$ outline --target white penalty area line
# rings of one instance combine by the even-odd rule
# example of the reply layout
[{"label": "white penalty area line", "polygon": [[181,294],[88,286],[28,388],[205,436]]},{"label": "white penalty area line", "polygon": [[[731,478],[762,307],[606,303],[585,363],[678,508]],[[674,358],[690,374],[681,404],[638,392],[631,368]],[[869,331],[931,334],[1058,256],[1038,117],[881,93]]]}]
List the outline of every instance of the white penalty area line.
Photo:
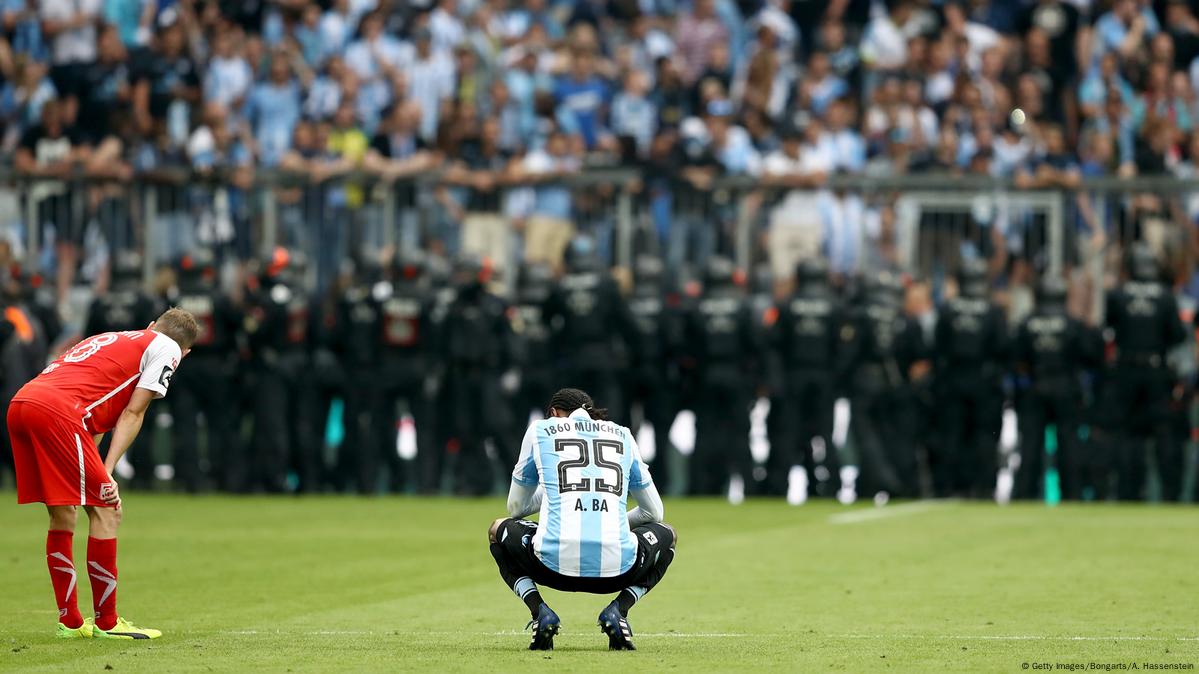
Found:
[{"label": "white penalty area line", "polygon": [[1050,635],[940,635],[880,633],[876,634],[852,634],[830,635],[831,638],[874,640],[889,639],[926,640],[996,641],[1134,641],[1157,642],[1199,642],[1199,636],[1156,637],[1152,636],[1118,635],[1103,636],[1061,635],[1056,636]]},{"label": "white penalty area line", "polygon": [[854,524],[876,520],[917,514],[960,503],[959,499],[940,499],[938,500],[927,500],[901,504],[893,506],[885,506],[870,508],[857,509],[847,512],[837,513],[829,516],[828,521],[833,524]]}]

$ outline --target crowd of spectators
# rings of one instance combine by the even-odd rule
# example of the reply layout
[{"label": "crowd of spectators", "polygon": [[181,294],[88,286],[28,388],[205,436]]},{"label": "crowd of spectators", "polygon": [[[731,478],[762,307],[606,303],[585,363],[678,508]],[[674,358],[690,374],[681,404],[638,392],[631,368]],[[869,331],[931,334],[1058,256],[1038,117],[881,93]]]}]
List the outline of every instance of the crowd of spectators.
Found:
[{"label": "crowd of spectators", "polygon": [[[889,255],[890,206],[819,188],[829,175],[973,174],[1012,179],[1020,187],[1075,187],[1085,176],[1194,175],[1199,145],[1199,19],[1190,0],[5,0],[0,5],[0,143],[17,170],[50,178],[81,171],[118,179],[177,165],[228,176],[228,187],[197,211],[191,203],[159,204],[160,217],[200,212],[189,234],[171,233],[174,246],[230,241],[243,251],[253,204],[245,192],[256,171],[279,168],[307,174],[316,182],[362,170],[390,181],[443,169],[435,223],[404,222],[404,210],[426,195],[400,193],[401,239],[447,251],[492,252],[519,232],[518,257],[553,262],[578,227],[580,196],[544,180],[597,164],[635,166],[643,171],[638,193],[664,256],[675,263],[729,248],[731,207],[714,206],[707,192],[719,176],[749,176],[788,192],[763,208],[763,245],[780,277],[805,255],[823,252],[840,271]],[[352,245],[377,244],[353,215],[373,194],[361,183],[345,180],[336,189],[279,191],[280,217],[286,236],[336,258]],[[1162,201],[1147,196],[1110,218],[1097,197],[1081,195],[1071,213],[1072,245],[1102,245],[1107,236],[1140,236],[1141,213],[1168,210]],[[68,285],[83,234],[79,223],[57,222],[59,281]],[[998,249],[1020,249],[1020,237],[994,228]],[[605,234],[603,217],[586,224]],[[536,188],[497,191],[517,182]],[[323,216],[312,218],[314,198]]]}]

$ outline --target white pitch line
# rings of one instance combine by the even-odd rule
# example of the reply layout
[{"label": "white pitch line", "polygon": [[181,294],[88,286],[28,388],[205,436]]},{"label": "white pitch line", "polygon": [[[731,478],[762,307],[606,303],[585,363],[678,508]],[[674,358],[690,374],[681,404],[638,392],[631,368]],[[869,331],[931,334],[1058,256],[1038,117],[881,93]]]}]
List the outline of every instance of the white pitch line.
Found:
[{"label": "white pitch line", "polygon": [[[1089,635],[972,635],[902,634],[878,633],[867,634],[859,633],[831,635],[812,634],[700,632],[660,632],[656,633],[638,633],[635,637],[656,638],[736,638],[753,637],[835,639],[883,640],[888,639],[973,641],[1097,641],[1188,642],[1199,642],[1199,636],[1156,637],[1152,636],[1120,635],[1099,636]],[[229,630],[219,632],[223,634],[252,636],[259,635],[342,636],[478,636],[527,636],[527,632],[516,631],[476,632],[452,631],[389,631],[351,630]]]},{"label": "white pitch line", "polygon": [[[252,636],[257,635],[278,635],[285,634],[307,636],[339,636],[343,635],[362,636],[423,636],[428,635],[451,636],[517,636],[528,635],[528,632],[512,631],[482,632],[440,631],[380,631],[358,630],[315,630],[307,631],[285,630],[229,630],[219,632],[223,634]],[[743,633],[707,632],[692,633],[672,632],[664,633],[638,633],[636,637],[663,638],[737,638],[751,636]]]},{"label": "white pitch line", "polygon": [[944,499],[942,500],[926,500],[892,506],[885,506],[873,508],[861,509],[830,515],[828,521],[833,524],[853,524],[907,515],[917,514],[942,507],[959,503],[958,499]]},{"label": "white pitch line", "polygon": [[1199,637],[1161,637],[1124,635],[1096,636],[1062,635],[1058,636],[1044,635],[933,635],[911,634],[894,634],[881,633],[877,634],[852,634],[832,635],[832,638],[859,639],[962,640],[972,641],[974,640],[983,641],[993,640],[998,641],[1127,641],[1182,642],[1199,641]]}]

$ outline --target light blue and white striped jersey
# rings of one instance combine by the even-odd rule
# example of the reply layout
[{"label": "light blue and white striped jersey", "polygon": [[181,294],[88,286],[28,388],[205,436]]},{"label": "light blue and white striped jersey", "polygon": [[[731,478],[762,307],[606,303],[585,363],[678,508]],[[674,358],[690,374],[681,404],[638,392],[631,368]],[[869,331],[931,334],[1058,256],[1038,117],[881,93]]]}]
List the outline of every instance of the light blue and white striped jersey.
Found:
[{"label": "light blue and white striped jersey", "polygon": [[629,491],[650,487],[652,479],[630,430],[612,422],[592,420],[585,410],[577,409],[568,417],[547,419],[535,422],[527,429],[512,480],[526,488],[542,484],[545,492],[540,509],[538,530],[533,539],[534,552],[546,567],[563,575],[575,577],[615,577],[627,572],[636,562],[637,544],[629,528],[626,509]]}]

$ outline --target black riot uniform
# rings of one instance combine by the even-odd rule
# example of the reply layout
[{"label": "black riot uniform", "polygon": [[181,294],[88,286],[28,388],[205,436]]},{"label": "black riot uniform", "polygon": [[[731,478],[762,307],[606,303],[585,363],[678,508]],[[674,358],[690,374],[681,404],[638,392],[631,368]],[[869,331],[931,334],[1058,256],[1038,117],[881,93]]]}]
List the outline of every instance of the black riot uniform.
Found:
[{"label": "black riot uniform", "polygon": [[[230,403],[236,396],[239,355],[238,341],[242,323],[242,315],[216,286],[214,261],[210,253],[200,250],[184,256],[177,262],[178,285],[170,303],[191,313],[196,318],[201,330],[189,354],[187,371],[175,374],[170,402],[174,424],[173,444],[176,480],[187,490],[194,492],[203,488],[206,473],[221,489],[237,492],[247,488],[248,467],[245,455],[241,450],[236,425],[236,408]],[[199,450],[200,435],[198,420],[204,418],[207,462],[202,460]]]},{"label": "black riot uniform", "polygon": [[735,267],[729,259],[717,256],[710,259],[705,269],[703,296],[688,315],[685,330],[686,348],[691,351],[696,364],[697,388],[694,395],[696,420],[696,444],[690,464],[690,494],[719,495],[732,474],[740,475],[747,485],[751,479],[753,463],[748,444],[749,410],[760,352],[752,309],[742,289],[735,282]]},{"label": "black riot uniform", "polygon": [[[48,342],[45,330],[35,315],[22,300],[25,291],[19,279],[5,279],[0,286],[0,404],[5,409],[21,387],[38,375],[46,365],[48,358]],[[8,432],[6,415],[0,415],[0,481],[4,480],[5,473],[15,473],[11,444]]]},{"label": "black riot uniform", "polygon": [[[834,408],[838,382],[845,366],[844,334],[847,318],[845,308],[828,283],[828,268],[821,260],[802,261],[797,270],[798,288],[792,296],[779,303],[777,320],[772,339],[781,362],[784,379],[781,415],[785,428],[785,441],[777,448],[773,446],[768,464],[768,479],[771,493],[786,493],[789,469],[803,465],[816,494],[833,497],[840,488],[840,461],[832,441]],[[817,471],[812,442],[818,438],[823,442],[825,477]]]},{"label": "black riot uniform", "polygon": [[288,474],[294,471],[300,491],[317,489],[319,482],[319,431],[323,429],[312,393],[313,374],[310,368],[309,343],[312,326],[312,307],[301,282],[305,261],[297,254],[278,250],[265,267],[257,290],[249,299],[244,324],[251,352],[252,396],[254,425],[251,487],[275,491],[286,491]]},{"label": "black riot uniform", "polygon": [[1168,287],[1160,282],[1160,270],[1152,252],[1144,243],[1133,244],[1128,253],[1128,280],[1107,297],[1106,324],[1112,332],[1116,350],[1116,362],[1111,380],[1115,406],[1123,416],[1123,422],[1117,432],[1117,460],[1120,468],[1118,494],[1123,501],[1140,497],[1146,474],[1146,440],[1154,440],[1163,493],[1165,500],[1177,500],[1180,495],[1184,459],[1170,424],[1170,403],[1173,380],[1166,361],[1167,352],[1185,338],[1185,331],[1179,318],[1176,302]]},{"label": "black riot uniform", "polygon": [[[613,366],[632,333],[631,319],[617,285],[593,251],[593,244],[584,237],[578,237],[568,251],[567,270],[547,302],[545,312],[546,319],[551,327],[554,343],[553,351],[560,359],[562,369],[569,385],[589,392],[595,400],[613,410],[621,410],[618,369]],[[629,420],[616,420],[625,423]]]},{"label": "black riot uniform", "polygon": [[342,369],[350,385],[343,389],[345,407],[343,418],[345,433],[338,455],[336,483],[339,489],[353,488],[363,493],[372,493],[378,488],[378,443],[372,438],[375,431],[372,415],[377,405],[375,400],[379,393],[377,382],[381,343],[381,326],[379,306],[373,294],[375,287],[383,282],[381,266],[362,263],[355,266],[352,279],[339,301],[332,344]]},{"label": "black riot uniform", "polygon": [[141,256],[133,252],[124,252],[117,255],[112,267],[110,289],[104,294],[97,297],[88,310],[84,328],[84,335],[93,335],[108,332],[143,329],[160,315],[163,308],[160,302],[143,290],[141,280]]},{"label": "black riot uniform", "polygon": [[[391,490],[396,491],[404,488],[405,468],[396,451],[397,422],[400,418],[399,404],[403,404],[413,419],[417,432],[418,454],[435,452],[433,436],[425,431],[432,430],[425,385],[430,360],[436,346],[433,331],[434,296],[422,280],[425,264],[425,258],[415,251],[405,250],[398,255],[392,266],[389,281],[376,286],[373,295],[378,307],[379,362],[372,381],[363,385],[373,385],[375,406],[371,414],[374,431],[372,435],[376,448],[374,459],[382,459],[389,469]],[[420,482],[426,490],[432,489],[436,478],[433,474],[420,477]]]},{"label": "black riot uniform", "polygon": [[544,414],[544,402],[557,386],[553,364],[557,359],[551,350],[554,346],[544,312],[546,303],[553,292],[555,281],[552,270],[548,265],[536,263],[523,266],[518,276],[514,300],[509,314],[512,333],[515,362],[521,374],[519,385],[512,398],[512,437],[521,437],[532,413]]},{"label": "black riot uniform", "polygon": [[857,442],[860,464],[857,492],[869,497],[883,490],[893,496],[913,497],[919,494],[915,444],[907,420],[914,412],[907,377],[910,365],[919,357],[919,327],[905,317],[902,306],[903,288],[899,279],[891,272],[882,272],[864,279],[861,296],[853,309],[848,345],[852,374],[850,378],[850,394],[852,413],[852,433]]},{"label": "black riot uniform", "polygon": [[1082,414],[1081,372],[1084,368],[1097,362],[1102,356],[1081,323],[1068,315],[1066,309],[1067,287],[1062,279],[1049,277],[1043,280],[1038,290],[1036,310],[1019,327],[1012,347],[1017,371],[1018,416],[1020,423],[1020,467],[1014,487],[1014,498],[1035,498],[1043,493],[1043,482],[1046,466],[1046,428],[1052,424],[1055,428],[1056,448],[1053,461],[1060,477],[1062,496],[1068,499],[1081,498],[1081,459],[1079,449],[1078,427]]},{"label": "black riot uniform", "polygon": [[[425,390],[429,420],[425,430],[419,429],[421,450],[417,456],[418,490],[428,493],[437,493],[441,491],[446,471],[446,460],[453,434],[450,392],[445,385],[446,367],[444,360],[444,349],[438,348],[431,352],[425,379]],[[431,327],[436,345],[443,345],[447,317],[457,297],[457,288],[453,280],[452,267],[443,255],[431,255],[426,258],[425,280],[432,297]],[[457,444],[455,439],[453,446],[456,452]]]},{"label": "black riot uniform", "polygon": [[478,495],[490,493],[495,485],[495,472],[485,450],[485,441],[490,438],[495,443],[506,429],[499,379],[512,362],[512,343],[506,307],[503,301],[485,289],[484,268],[477,260],[461,260],[455,270],[456,296],[445,317],[440,337],[441,354],[445,369],[444,381],[450,437],[446,451],[457,455],[455,490],[459,493]]},{"label": "black riot uniform", "polygon": [[669,429],[678,410],[677,390],[678,382],[677,354],[683,339],[684,318],[677,298],[667,294],[663,286],[663,264],[657,257],[641,256],[635,261],[635,286],[627,305],[633,324],[633,336],[629,344],[629,369],[625,380],[626,388],[625,399],[630,409],[627,417],[634,425],[643,420],[653,425],[655,453],[650,463],[651,472],[660,491],[667,491],[671,482],[670,455],[673,449],[669,439]]},{"label": "black riot uniform", "polygon": [[[93,335],[109,332],[143,329],[160,315],[163,309],[162,303],[145,291],[142,286],[141,256],[134,252],[123,252],[116,255],[111,268],[111,286],[107,292],[97,297],[89,308],[85,320],[84,335]],[[148,487],[152,482],[155,461],[152,454],[154,422],[161,411],[157,406],[151,406],[147,413],[146,433],[139,433],[132,443],[127,458],[134,471],[133,487]],[[102,451],[107,452],[107,440]]]},{"label": "black riot uniform", "polygon": [[[765,420],[765,440],[773,452],[775,447],[781,448],[786,441],[785,428],[784,375],[780,366],[777,352],[773,347],[772,340],[778,313],[775,291],[776,280],[769,264],[764,263],[756,267],[752,275],[750,301],[759,335],[759,340],[766,348],[763,354],[763,365],[760,371],[759,387],[768,400],[769,408]],[[751,492],[776,496],[784,496],[786,484],[769,482],[769,472],[764,469],[755,472],[755,482]],[[751,448],[754,441],[753,419],[751,407]]]},{"label": "black riot uniform", "polygon": [[989,300],[987,270],[983,260],[965,261],[959,275],[960,295],[946,302],[939,314],[935,333],[935,372],[942,436],[938,455],[933,462],[935,491],[939,494],[964,494],[987,498],[993,496],[998,466],[998,438],[1002,423],[1003,403],[1002,378],[1007,349],[1006,320],[1000,308]]}]

